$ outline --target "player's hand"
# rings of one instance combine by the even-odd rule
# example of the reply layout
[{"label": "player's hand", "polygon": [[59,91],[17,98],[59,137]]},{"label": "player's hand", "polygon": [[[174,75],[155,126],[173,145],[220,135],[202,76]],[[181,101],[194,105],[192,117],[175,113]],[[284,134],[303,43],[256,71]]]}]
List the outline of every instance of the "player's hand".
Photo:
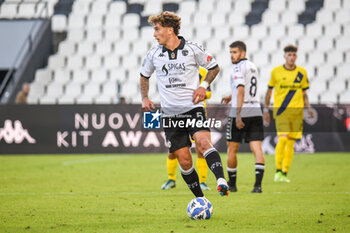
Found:
[{"label": "player's hand", "polygon": [[270,113],[268,112],[264,112],[263,114],[263,118],[265,121],[265,122],[269,124],[271,120],[270,115]]},{"label": "player's hand", "polygon": [[144,97],[142,100],[142,107],[143,111],[153,111],[155,109],[155,105],[154,104],[148,97]]},{"label": "player's hand", "polygon": [[236,118],[236,126],[239,130],[243,128],[244,128],[245,124],[244,124],[240,115],[239,114]]},{"label": "player's hand", "polygon": [[192,102],[195,104],[196,104],[204,100],[206,96],[206,92],[205,88],[200,86],[201,87],[196,88],[198,89],[194,91],[193,98]]},{"label": "player's hand", "polygon": [[231,96],[226,96],[222,98],[221,103],[224,104],[228,104],[231,100]]},{"label": "player's hand", "polygon": [[308,108],[307,112],[308,111],[309,118],[313,118],[314,117],[314,113],[311,108]]}]

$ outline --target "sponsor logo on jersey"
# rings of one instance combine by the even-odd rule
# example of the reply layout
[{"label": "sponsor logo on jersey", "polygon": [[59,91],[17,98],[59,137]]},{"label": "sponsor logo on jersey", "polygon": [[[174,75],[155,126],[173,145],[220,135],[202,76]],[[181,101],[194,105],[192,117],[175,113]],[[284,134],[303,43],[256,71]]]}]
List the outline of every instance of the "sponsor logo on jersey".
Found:
[{"label": "sponsor logo on jersey", "polygon": [[208,56],[207,58],[207,62],[210,62],[212,60],[212,56]]},{"label": "sponsor logo on jersey", "polygon": [[162,72],[166,74],[164,75],[168,75],[169,71],[176,70],[180,70],[184,71],[186,70],[185,67],[185,63],[170,63],[168,64],[164,64],[162,68]]},{"label": "sponsor logo on jersey", "polygon": [[161,53],[157,56],[159,57],[163,57],[166,56],[162,53]]}]

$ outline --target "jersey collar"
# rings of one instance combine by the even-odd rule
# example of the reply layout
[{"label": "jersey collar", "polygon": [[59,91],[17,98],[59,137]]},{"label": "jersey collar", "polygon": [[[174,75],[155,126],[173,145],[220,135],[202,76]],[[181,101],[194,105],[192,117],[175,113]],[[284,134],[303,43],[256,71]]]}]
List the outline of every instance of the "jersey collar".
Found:
[{"label": "jersey collar", "polygon": [[184,48],[185,44],[185,40],[182,36],[178,36],[178,37],[180,41],[180,42],[179,46],[172,51],[173,50],[167,49],[164,45],[162,49],[163,54],[164,52],[168,52],[169,60],[173,60],[177,59],[177,52],[178,50],[182,50]]},{"label": "jersey collar", "polygon": [[284,65],[286,64],[283,64],[283,68],[288,71],[292,71],[296,69],[298,67],[295,65],[294,69],[289,69]]},{"label": "jersey collar", "polygon": [[241,59],[237,62],[232,64],[237,64],[241,62],[241,61],[248,60],[247,58],[242,58],[244,59]]}]

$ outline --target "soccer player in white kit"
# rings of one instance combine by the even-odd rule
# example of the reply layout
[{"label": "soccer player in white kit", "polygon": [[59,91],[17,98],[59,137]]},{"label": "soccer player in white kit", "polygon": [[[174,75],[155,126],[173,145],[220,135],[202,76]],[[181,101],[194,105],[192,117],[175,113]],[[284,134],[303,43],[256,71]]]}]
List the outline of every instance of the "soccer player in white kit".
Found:
[{"label": "soccer player in white kit", "polygon": [[228,154],[227,169],[229,177],[229,189],[232,193],[237,191],[236,183],[237,171],[237,153],[243,138],[248,143],[249,143],[251,151],[255,154],[255,169],[256,179],[252,193],[262,193],[261,184],[265,168],[264,163],[264,157],[261,144],[264,138],[262,113],[260,104],[258,98],[257,92],[259,76],[257,68],[253,63],[247,60],[246,55],[246,46],[244,42],[240,41],[235,41],[230,46],[231,61],[234,65],[230,78],[231,83],[232,95],[228,96],[222,98],[222,103],[228,104],[231,100],[232,105],[227,125],[226,139],[227,139]]},{"label": "soccer player in white kit", "polygon": [[[148,97],[149,79],[154,71],[156,72],[157,84],[160,95],[163,127],[168,144],[170,153],[174,153],[178,159],[182,176],[185,181],[192,192],[196,197],[203,197],[204,195],[200,187],[198,175],[193,166],[190,148],[191,145],[190,136],[194,139],[198,148],[203,154],[207,162],[208,166],[214,174],[217,180],[217,189],[221,196],[228,195],[228,185],[225,179],[221,159],[219,153],[212,145],[210,137],[210,128],[202,126],[189,126],[185,123],[191,121],[206,121],[206,116],[203,103],[206,95],[206,89],[219,72],[219,68],[214,58],[204,50],[200,45],[186,41],[183,37],[178,36],[179,32],[181,19],[174,13],[166,11],[149,17],[148,21],[154,28],[154,36],[159,44],[148,51],[143,63],[141,70],[140,84],[142,99],[142,107],[144,111],[150,111],[155,109],[154,103]],[[198,77],[200,65],[209,71],[204,81],[200,85]]]}]

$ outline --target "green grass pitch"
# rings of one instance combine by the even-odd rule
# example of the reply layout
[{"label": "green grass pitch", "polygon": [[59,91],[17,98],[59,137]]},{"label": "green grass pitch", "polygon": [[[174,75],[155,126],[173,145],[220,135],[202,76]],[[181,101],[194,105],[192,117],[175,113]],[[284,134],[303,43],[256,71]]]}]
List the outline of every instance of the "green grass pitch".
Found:
[{"label": "green grass pitch", "polygon": [[[275,169],[273,156],[266,155],[266,166],[262,194],[251,194],[254,178],[254,162],[253,155],[240,153],[239,157],[238,174],[238,193],[232,193],[227,197],[222,197],[217,193],[214,175],[208,171],[208,184],[213,190],[205,191],[205,195],[213,203],[214,213],[210,220],[193,221],[188,218],[186,212],[187,204],[193,197],[184,182],[177,168],[177,188],[170,190],[159,190],[166,178],[166,154],[118,155],[32,155],[0,156],[0,232],[169,232],[345,232],[350,232],[350,153],[332,153],[296,154],[288,176],[292,182],[288,184],[274,183],[273,178]],[[226,154],[221,154],[226,172]]]}]

